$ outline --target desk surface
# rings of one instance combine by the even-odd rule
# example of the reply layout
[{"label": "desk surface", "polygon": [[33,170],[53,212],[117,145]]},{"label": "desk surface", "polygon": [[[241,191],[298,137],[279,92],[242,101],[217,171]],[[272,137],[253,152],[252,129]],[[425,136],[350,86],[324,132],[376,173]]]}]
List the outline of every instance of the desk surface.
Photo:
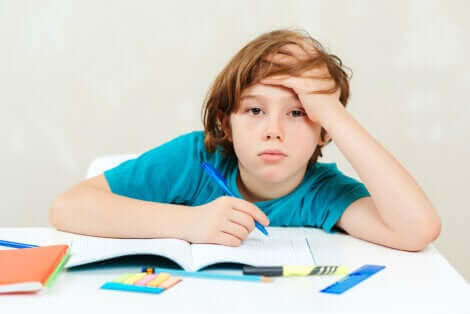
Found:
[{"label": "desk surface", "polygon": [[[60,274],[51,290],[46,293],[27,295],[0,295],[0,305],[3,313],[33,313],[37,312],[60,313],[127,313],[156,311],[165,313],[342,313],[470,313],[470,286],[431,245],[420,253],[404,252],[386,248],[356,239],[343,234],[328,234],[318,229],[306,228],[277,228],[287,236],[292,235],[308,237],[315,259],[319,265],[342,265],[354,269],[364,264],[386,265],[385,269],[341,295],[319,294],[319,290],[336,281],[339,277],[306,277],[276,278],[273,283],[255,283],[186,278],[178,285],[158,295],[104,290],[98,289],[104,282],[112,280],[127,272],[138,272],[142,265],[122,264],[71,271],[67,270]],[[0,239],[46,245],[68,240],[71,235],[48,228],[0,228]]]}]

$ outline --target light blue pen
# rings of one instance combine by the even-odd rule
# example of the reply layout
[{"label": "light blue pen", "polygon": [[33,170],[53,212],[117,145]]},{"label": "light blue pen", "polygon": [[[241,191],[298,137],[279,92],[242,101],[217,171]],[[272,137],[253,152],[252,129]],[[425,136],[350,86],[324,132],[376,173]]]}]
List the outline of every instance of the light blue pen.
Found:
[{"label": "light blue pen", "polygon": [[[230,196],[235,197],[233,193],[231,192],[222,175],[213,167],[208,163],[204,161],[201,165],[202,167],[211,178],[224,190],[226,194]],[[261,232],[267,236],[268,234],[267,230],[260,223],[255,220],[255,224],[256,228],[260,230]]]}]

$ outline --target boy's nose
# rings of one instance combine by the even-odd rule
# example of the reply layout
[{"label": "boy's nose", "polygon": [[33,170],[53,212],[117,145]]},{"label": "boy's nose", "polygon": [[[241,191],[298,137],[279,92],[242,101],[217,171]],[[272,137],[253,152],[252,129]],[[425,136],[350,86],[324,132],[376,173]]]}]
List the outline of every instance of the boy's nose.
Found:
[{"label": "boy's nose", "polygon": [[269,134],[265,137],[266,140],[275,139],[273,138],[280,140],[281,140],[281,136],[277,135],[273,135]]},{"label": "boy's nose", "polygon": [[264,137],[263,135],[264,140],[273,140],[273,139],[282,141],[284,136],[283,135],[281,123],[278,119],[274,118],[275,119],[269,119],[265,130]]}]

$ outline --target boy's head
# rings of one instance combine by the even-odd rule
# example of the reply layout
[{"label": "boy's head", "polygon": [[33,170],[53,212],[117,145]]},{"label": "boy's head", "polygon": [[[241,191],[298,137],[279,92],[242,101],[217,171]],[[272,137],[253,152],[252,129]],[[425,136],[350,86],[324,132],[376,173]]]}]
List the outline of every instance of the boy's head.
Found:
[{"label": "boy's head", "polygon": [[[294,92],[289,89],[259,83],[263,78],[280,74],[298,75],[307,70],[326,65],[331,76],[340,90],[340,101],[345,107],[349,96],[348,76],[343,69],[341,60],[337,57],[327,53],[320,43],[308,35],[302,32],[287,30],[277,30],[262,35],[250,42],[238,52],[216,78],[205,100],[203,111],[203,119],[205,130],[205,144],[208,151],[212,152],[220,145],[226,154],[236,153],[240,160],[236,141],[240,136],[234,138],[235,134],[250,132],[250,130],[236,130],[232,128],[251,128],[253,137],[264,137],[264,141],[272,135],[279,141],[287,140],[283,136],[291,136],[307,127],[314,136],[317,132],[319,139],[312,141],[313,148],[307,159],[312,163],[316,162],[321,153],[321,147],[328,143],[328,138],[325,130],[320,126],[316,126],[305,116],[299,118],[299,112],[302,108]],[[280,51],[282,47],[290,44],[295,44],[307,52],[310,58],[299,60],[296,64],[284,65],[275,64],[266,60],[266,57],[285,52]],[[288,116],[292,118],[292,111],[297,119],[303,119],[300,128],[298,123],[280,121]],[[270,123],[267,118],[259,118],[259,114],[269,109],[270,114]],[[333,93],[335,90],[324,91],[324,93]],[[272,131],[281,133],[268,135]],[[260,97],[250,97],[254,94]],[[287,99],[281,103],[280,99]],[[308,136],[303,140],[310,140]],[[310,149],[305,149],[308,154]],[[274,115],[281,118],[277,119]],[[302,145],[301,140],[298,144]]]}]

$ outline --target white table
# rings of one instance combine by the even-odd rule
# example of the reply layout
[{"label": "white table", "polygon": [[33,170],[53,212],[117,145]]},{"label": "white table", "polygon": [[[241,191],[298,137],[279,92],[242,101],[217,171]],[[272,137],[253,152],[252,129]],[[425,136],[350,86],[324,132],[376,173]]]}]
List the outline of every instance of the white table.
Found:
[{"label": "white table", "polygon": [[[46,293],[30,295],[0,295],[0,313],[135,313],[139,312],[178,313],[397,313],[470,313],[470,286],[431,245],[420,253],[404,252],[386,248],[356,239],[343,234],[328,234],[318,229],[304,228],[281,228],[286,234],[305,235],[309,240],[318,265],[342,265],[354,269],[366,264],[386,265],[385,269],[341,295],[329,295],[318,291],[335,281],[339,277],[306,277],[276,278],[273,283],[257,283],[185,278],[182,283],[158,295],[105,290],[98,289],[102,284],[128,272],[139,272],[139,265],[121,265],[64,272],[60,274],[51,290]],[[67,240],[70,234],[59,232],[49,228],[0,228],[0,239],[45,245],[59,243]]]}]

